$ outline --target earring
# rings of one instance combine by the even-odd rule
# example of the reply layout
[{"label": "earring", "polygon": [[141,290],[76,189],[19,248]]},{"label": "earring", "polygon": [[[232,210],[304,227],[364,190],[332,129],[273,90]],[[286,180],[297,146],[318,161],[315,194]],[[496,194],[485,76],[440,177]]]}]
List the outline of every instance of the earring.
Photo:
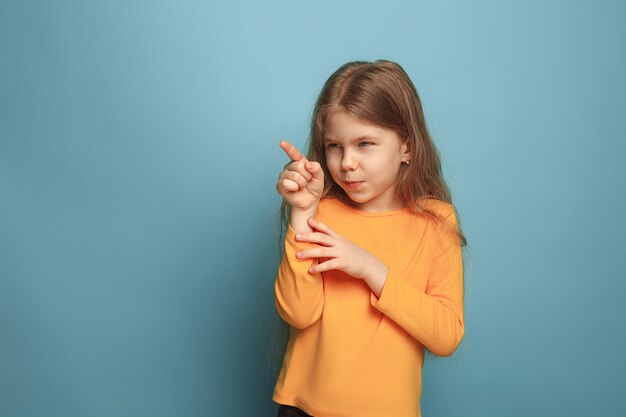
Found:
[{"label": "earring", "polygon": [[403,163],[406,163],[404,164],[409,165],[410,161],[408,159],[407,161],[403,161]]}]

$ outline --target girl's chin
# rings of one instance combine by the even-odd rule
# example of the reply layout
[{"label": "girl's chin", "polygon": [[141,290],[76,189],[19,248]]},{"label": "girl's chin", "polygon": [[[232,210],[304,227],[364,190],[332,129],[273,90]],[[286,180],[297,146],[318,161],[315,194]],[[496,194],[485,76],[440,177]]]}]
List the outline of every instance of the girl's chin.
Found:
[{"label": "girl's chin", "polygon": [[363,200],[364,198],[364,196],[362,192],[359,191],[361,190],[352,190],[348,188],[344,188],[344,192],[354,200],[356,201]]},{"label": "girl's chin", "polygon": [[370,199],[366,196],[360,193],[350,192],[346,192],[347,194],[350,198],[352,200],[356,203],[362,204],[368,202]]}]

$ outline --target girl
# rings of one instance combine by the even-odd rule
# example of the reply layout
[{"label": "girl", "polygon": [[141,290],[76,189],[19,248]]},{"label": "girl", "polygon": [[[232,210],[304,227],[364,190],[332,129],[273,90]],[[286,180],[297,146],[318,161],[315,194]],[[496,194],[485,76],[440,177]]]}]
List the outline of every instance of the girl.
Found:
[{"label": "girl", "polygon": [[309,149],[306,157],[284,140],[279,144],[291,160],[280,174],[276,189],[282,197],[281,214],[286,227],[284,251],[274,286],[275,304],[279,315],[289,326],[289,338],[282,366],[273,394],[273,400],[280,404],[278,416],[352,417],[420,417],[421,374],[425,347],[436,355],[449,356],[454,352],[464,335],[462,245],[466,245],[448,189],[442,176],[438,153],[429,135],[417,91],[406,73],[396,62],[380,60],[372,62],[356,61],[341,66],[325,83],[314,108]]}]

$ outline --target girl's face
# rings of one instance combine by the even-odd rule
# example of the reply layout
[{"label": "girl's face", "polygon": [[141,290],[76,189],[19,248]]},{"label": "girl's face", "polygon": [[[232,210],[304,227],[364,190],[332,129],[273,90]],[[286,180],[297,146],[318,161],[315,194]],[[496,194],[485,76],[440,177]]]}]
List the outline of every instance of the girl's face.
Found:
[{"label": "girl's face", "polygon": [[395,181],[402,162],[410,159],[406,143],[403,143],[395,131],[379,126],[365,123],[345,110],[336,110],[329,113],[326,120],[324,144],[326,160],[329,171],[333,179],[359,207],[362,211],[373,212],[389,211],[402,208],[396,196],[395,189]]}]

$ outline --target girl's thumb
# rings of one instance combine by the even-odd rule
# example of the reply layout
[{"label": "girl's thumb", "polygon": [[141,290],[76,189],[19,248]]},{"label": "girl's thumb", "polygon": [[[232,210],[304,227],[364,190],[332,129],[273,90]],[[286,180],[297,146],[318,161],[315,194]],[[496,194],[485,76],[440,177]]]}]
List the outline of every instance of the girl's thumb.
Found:
[{"label": "girl's thumb", "polygon": [[313,174],[313,178],[314,178],[318,180],[323,181],[324,177],[323,170],[321,169],[321,165],[317,162],[307,162],[305,166],[306,166],[307,170]]}]

